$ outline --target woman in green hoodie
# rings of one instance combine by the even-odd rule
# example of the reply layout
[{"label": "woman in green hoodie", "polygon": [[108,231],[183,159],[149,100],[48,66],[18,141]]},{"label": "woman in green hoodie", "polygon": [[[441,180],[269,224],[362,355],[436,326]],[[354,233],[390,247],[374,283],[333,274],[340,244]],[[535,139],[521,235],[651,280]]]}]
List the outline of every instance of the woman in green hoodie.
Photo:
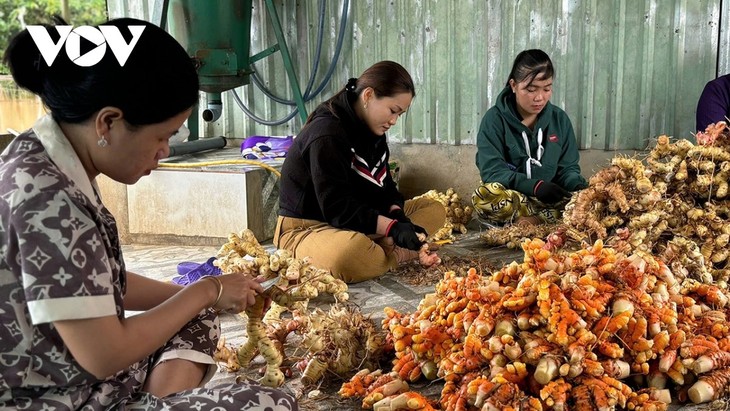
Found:
[{"label": "woman in green hoodie", "polygon": [[500,224],[524,221],[532,223],[553,222],[560,218],[562,207],[573,192],[587,187],[587,181],[581,174],[578,149],[571,121],[564,111],[550,103],[552,93],[554,70],[549,56],[542,50],[532,49],[523,51],[517,55],[506,86],[498,96],[496,104],[486,112],[481,122],[477,139],[476,165],[479,169],[482,183],[475,191],[472,201],[480,219],[491,224]]}]

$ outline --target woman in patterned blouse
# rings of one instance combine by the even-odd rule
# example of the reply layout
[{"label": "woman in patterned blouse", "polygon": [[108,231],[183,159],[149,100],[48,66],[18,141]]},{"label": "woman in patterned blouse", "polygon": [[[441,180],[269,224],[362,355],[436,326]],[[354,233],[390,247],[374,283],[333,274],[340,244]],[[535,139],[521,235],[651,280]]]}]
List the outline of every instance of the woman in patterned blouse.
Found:
[{"label": "woman in patterned blouse", "polygon": [[[188,117],[199,96],[196,68],[184,49],[168,33],[151,23],[133,19],[116,19],[98,27],[30,26],[13,39],[4,56],[17,84],[41,97],[50,114],[39,119],[31,128],[17,137],[0,156],[0,393],[0,409],[53,409],[57,410],[156,409],[250,409],[297,410],[295,399],[279,390],[246,383],[211,388],[204,386],[217,367],[212,357],[220,332],[216,311],[245,309],[262,289],[257,281],[240,273],[212,277],[185,287],[157,281],[125,270],[115,221],[102,202],[94,179],[101,174],[121,183],[132,184],[152,171],[169,153],[169,140]],[[82,37],[98,46],[78,57]],[[124,317],[127,310],[142,311],[139,315]]]}]

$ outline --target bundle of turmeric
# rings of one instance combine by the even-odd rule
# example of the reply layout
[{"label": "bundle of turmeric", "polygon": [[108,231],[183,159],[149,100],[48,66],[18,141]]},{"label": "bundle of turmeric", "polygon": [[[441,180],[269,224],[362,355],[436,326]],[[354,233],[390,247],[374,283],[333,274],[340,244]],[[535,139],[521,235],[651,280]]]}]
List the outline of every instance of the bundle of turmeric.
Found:
[{"label": "bundle of turmeric", "polygon": [[728,180],[730,169],[730,131],[723,121],[709,126],[705,131],[697,134],[697,145],[684,139],[673,142],[668,136],[659,136],[643,162],[640,158],[614,157],[610,166],[599,171],[589,179],[589,187],[575,194],[566,206],[563,221],[568,228],[583,232],[587,238],[603,239],[610,243],[620,242],[635,250],[641,249],[661,254],[681,243],[680,253],[672,252],[675,258],[665,258],[675,271],[707,283],[717,280],[724,287],[730,277],[728,266],[730,254],[726,247],[730,234],[728,192]]},{"label": "bundle of turmeric", "polygon": [[[229,241],[221,247],[214,264],[222,269],[222,273],[242,273],[266,279],[279,278],[278,284],[264,295],[257,295],[255,304],[246,308],[244,314],[247,319],[247,340],[237,351],[237,361],[239,365],[248,364],[258,351],[266,361],[266,371],[261,380],[262,384],[273,387],[280,386],[284,381],[284,375],[280,369],[283,360],[281,341],[274,342],[267,331],[267,326],[263,321],[265,313],[266,299],[270,297],[275,314],[267,317],[275,321],[285,309],[296,310],[297,321],[307,326],[306,302],[322,293],[332,294],[338,302],[348,300],[347,286],[342,280],[336,279],[327,270],[317,269],[306,260],[294,259],[288,251],[278,250],[271,254],[264,249],[249,229],[245,229],[238,234],[234,233],[229,235]],[[298,323],[296,327],[282,329],[292,331],[299,328]],[[276,337],[282,340],[285,336]]]}]

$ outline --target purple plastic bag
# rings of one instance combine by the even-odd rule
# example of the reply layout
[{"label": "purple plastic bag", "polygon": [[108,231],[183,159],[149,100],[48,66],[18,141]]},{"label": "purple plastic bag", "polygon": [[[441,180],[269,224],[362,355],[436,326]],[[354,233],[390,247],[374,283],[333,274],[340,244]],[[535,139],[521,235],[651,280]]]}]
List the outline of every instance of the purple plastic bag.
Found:
[{"label": "purple plastic bag", "polygon": [[291,146],[294,136],[250,136],[244,140],[241,146],[241,154],[244,159],[256,160],[279,159],[284,158],[286,154]]},{"label": "purple plastic bag", "polygon": [[221,274],[221,269],[212,264],[216,259],[216,257],[210,257],[205,263],[185,262],[179,263],[177,267],[178,276],[174,277],[171,281],[176,284],[183,285],[188,285],[197,281],[204,276],[216,276]]}]

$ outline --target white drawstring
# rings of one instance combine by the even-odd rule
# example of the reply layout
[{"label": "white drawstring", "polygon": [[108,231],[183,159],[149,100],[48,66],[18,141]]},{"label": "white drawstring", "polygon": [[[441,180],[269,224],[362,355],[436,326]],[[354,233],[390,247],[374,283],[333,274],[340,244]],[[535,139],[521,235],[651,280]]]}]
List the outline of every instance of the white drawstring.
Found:
[{"label": "white drawstring", "polygon": [[543,135],[541,127],[538,130],[537,138],[538,146],[536,155],[537,157],[536,159],[531,156],[531,151],[527,135],[525,131],[522,132],[522,136],[528,158],[526,162],[526,174],[528,179],[532,178],[531,177],[532,165],[535,165],[539,167],[543,167],[540,161],[544,151],[542,144]]}]

